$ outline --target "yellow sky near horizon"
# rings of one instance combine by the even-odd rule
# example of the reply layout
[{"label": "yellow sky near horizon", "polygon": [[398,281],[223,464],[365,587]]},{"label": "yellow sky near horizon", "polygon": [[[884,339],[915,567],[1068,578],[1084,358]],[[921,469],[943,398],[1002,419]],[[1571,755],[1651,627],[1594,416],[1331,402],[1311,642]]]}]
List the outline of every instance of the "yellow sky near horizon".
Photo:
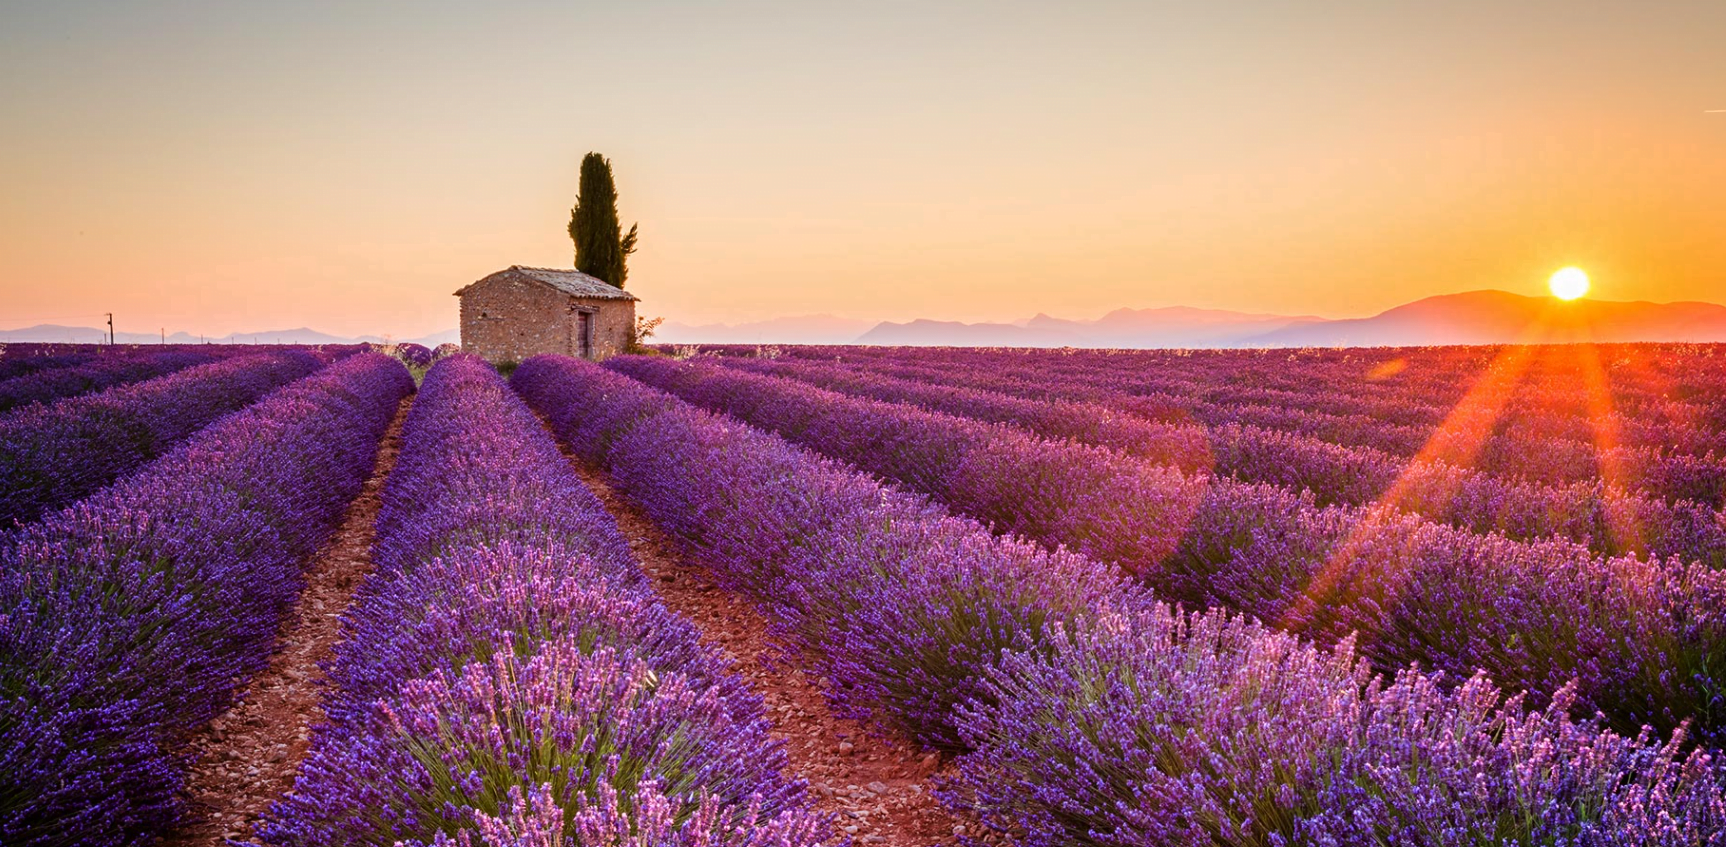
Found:
[{"label": "yellow sky near horizon", "polygon": [[1602,299],[1726,300],[1726,113],[1726,4],[1703,2],[1268,2],[1231,4],[878,3],[639,3],[611,9],[562,4],[363,3],[4,3],[0,11],[0,329],[44,323],[92,324],[112,310],[123,328],[212,334],[308,325],[331,333],[411,337],[455,326],[455,288],[508,264],[568,265],[564,228],[581,153],[597,149],[614,160],[624,220],[642,225],[630,281],[646,312],[693,324],[824,313],[867,319],[1015,320],[1040,312],[1085,319],[1118,307],[1181,305],[1345,317],[1369,314],[1427,295],[1489,287],[1540,295],[1553,268],[1584,266]]}]

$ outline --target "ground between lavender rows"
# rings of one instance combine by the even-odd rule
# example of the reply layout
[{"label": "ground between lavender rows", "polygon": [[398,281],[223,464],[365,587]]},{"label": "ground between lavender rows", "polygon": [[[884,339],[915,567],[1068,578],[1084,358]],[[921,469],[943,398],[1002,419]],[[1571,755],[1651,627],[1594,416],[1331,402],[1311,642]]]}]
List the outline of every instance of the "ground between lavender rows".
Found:
[{"label": "ground between lavender rows", "polygon": [[809,782],[817,809],[836,815],[841,829],[861,844],[912,847],[950,843],[967,832],[980,836],[981,829],[972,817],[953,814],[934,798],[936,780],[957,774],[952,766],[943,768],[938,753],[917,753],[904,739],[884,739],[859,721],[836,718],[828,707],[821,678],[804,672],[795,656],[787,655],[770,639],[768,621],[743,597],[724,590],[615,489],[608,478],[571,453],[577,473],[615,517],[656,590],[670,608],[697,624],[705,641],[723,649],[737,671],[763,696],[774,735],[785,742],[792,774]]}]

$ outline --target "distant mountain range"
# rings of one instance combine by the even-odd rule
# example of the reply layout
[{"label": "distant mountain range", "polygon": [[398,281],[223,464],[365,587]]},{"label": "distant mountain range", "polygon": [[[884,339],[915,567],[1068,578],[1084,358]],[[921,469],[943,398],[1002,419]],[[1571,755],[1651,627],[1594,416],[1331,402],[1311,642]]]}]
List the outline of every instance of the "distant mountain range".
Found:
[{"label": "distant mountain range", "polygon": [[[305,345],[371,343],[386,343],[383,336],[340,337],[303,327],[292,329],[234,333],[224,336],[206,338],[184,332],[168,334],[165,343],[180,344],[214,343],[219,344],[301,344]],[[14,342],[75,343],[101,343],[107,341],[107,329],[44,324],[15,330],[0,330],[0,343]],[[402,343],[417,343],[431,348],[443,343],[459,343],[459,330],[452,329],[417,338],[392,340]],[[164,342],[161,333],[122,332],[116,332],[115,341],[124,344],[151,344]]]},{"label": "distant mountain range", "polygon": [[859,337],[858,344],[1059,347],[1196,347],[1237,346],[1242,340],[1289,327],[1324,321],[1313,316],[1286,316],[1181,307],[1147,309],[1118,309],[1095,320],[1067,320],[1040,314],[1022,323],[986,323],[970,324],[924,320],[903,323],[883,322]]},{"label": "distant mountain range", "polygon": [[873,325],[867,321],[824,315],[807,315],[770,319],[733,325],[723,324],[693,325],[669,321],[659,327],[652,338],[655,343],[679,344],[683,343],[850,344]]},{"label": "distant mountain range", "polygon": [[1657,303],[1590,300],[1564,302],[1548,297],[1528,297],[1494,289],[1426,298],[1387,311],[1373,317],[1290,326],[1250,339],[1252,346],[1383,346],[1502,343],[1549,341],[1587,341],[1610,342],[1665,341],[1726,342],[1726,306],[1701,302]]},{"label": "distant mountain range", "polygon": [[[1662,341],[1726,342],[1726,306],[1703,302],[1658,303],[1582,300],[1565,303],[1549,297],[1529,297],[1494,289],[1425,298],[1363,319],[1332,319],[1179,307],[1116,310],[1094,320],[1067,320],[1041,314],[1016,323],[968,323],[921,319],[903,323],[876,323],[827,315],[788,317],[732,325],[664,323],[652,340],[659,343],[820,344],[1130,348],[1199,347],[1410,346],[1589,340],[1605,342]],[[213,343],[329,344],[385,341],[381,336],[337,337],[306,328],[234,334],[208,340]],[[0,342],[94,342],[106,339],[104,329],[42,325],[24,329],[0,331]],[[431,346],[460,340],[454,329],[418,338],[394,340]],[[161,335],[121,332],[116,339],[123,343],[156,343]],[[202,339],[183,332],[168,335],[169,343],[197,343]]]},{"label": "distant mountain range", "polygon": [[1408,346],[1590,340],[1605,342],[1658,341],[1726,342],[1726,306],[1697,302],[1663,304],[1585,300],[1566,303],[1549,297],[1529,297],[1495,289],[1424,298],[1367,318],[1334,319],[1177,307],[1116,310],[1094,320],[1065,320],[1041,314],[1015,323],[968,323],[922,319],[903,323],[883,322],[856,334],[849,334],[858,323],[828,316],[783,319],[736,326],[676,327],[676,343],[797,343],[932,346],[977,346],[1129,348],[1190,347]]}]

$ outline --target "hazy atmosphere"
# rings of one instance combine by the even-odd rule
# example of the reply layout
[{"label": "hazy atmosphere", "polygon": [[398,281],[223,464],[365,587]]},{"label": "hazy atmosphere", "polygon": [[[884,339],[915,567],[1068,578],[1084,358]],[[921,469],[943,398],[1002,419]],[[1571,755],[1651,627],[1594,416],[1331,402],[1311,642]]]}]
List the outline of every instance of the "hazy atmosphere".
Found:
[{"label": "hazy atmosphere", "polygon": [[747,3],[515,4],[403,3],[4,3],[0,26],[1,328],[47,323],[96,326],[110,310],[122,330],[218,333],[306,325],[331,333],[415,336],[456,326],[454,289],[509,264],[569,266],[567,222],[582,153],[601,150],[616,168],[623,221],[641,223],[630,283],[647,313],[690,324],[822,313],[866,320],[1092,318],[1112,309],[1176,304],[1339,317],[1366,315],[1429,294],[1488,288],[1538,295],[1554,267],[1585,266],[1601,299],[1718,299],[1726,282],[1726,112],[1726,4],[1711,1],[1392,4],[1362,1],[1300,4]]}]

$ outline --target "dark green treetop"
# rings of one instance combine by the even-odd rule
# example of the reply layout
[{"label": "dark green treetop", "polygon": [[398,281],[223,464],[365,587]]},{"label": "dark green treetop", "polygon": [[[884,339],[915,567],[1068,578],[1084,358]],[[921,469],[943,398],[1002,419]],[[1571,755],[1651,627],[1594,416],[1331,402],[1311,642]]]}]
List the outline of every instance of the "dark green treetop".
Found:
[{"label": "dark green treetop", "polygon": [[637,226],[633,224],[627,234],[622,233],[617,210],[617,192],[609,161],[599,153],[589,152],[581,162],[577,205],[572,209],[568,232],[574,243],[576,269],[616,286],[622,288],[627,277],[627,257],[636,250]]}]

